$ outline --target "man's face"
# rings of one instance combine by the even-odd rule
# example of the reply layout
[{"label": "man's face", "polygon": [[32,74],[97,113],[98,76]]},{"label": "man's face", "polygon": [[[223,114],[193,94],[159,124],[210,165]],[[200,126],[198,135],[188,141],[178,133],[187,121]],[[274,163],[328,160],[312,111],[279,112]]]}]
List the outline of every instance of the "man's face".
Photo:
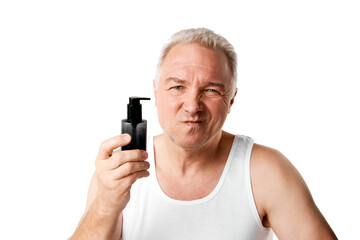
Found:
[{"label": "man's face", "polygon": [[225,54],[222,52],[209,49],[196,43],[181,43],[176,45],[169,51],[162,64],[161,73],[157,90],[155,87],[155,96],[159,122],[165,133],[174,143],[183,148],[197,148],[202,146],[220,132],[235,97],[231,95],[232,91],[231,72],[228,66]]}]

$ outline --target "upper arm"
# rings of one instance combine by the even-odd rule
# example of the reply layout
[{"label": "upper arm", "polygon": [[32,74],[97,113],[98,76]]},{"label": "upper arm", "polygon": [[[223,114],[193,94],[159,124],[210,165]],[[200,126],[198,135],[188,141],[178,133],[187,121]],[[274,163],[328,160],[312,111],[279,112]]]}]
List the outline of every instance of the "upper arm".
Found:
[{"label": "upper arm", "polygon": [[299,173],[286,157],[276,150],[255,144],[253,150],[251,161],[251,180],[253,187],[254,196],[258,211],[264,215],[273,230],[279,239],[336,239],[335,235],[317,207],[305,182]]}]

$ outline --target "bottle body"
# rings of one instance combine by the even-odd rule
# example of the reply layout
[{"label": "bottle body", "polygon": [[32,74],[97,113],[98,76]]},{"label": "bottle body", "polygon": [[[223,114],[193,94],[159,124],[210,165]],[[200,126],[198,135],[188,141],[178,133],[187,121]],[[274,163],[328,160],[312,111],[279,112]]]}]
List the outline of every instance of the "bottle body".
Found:
[{"label": "bottle body", "polygon": [[129,119],[123,119],[122,122],[122,128],[121,130],[123,134],[127,133],[132,136],[131,137],[131,142],[127,145],[122,147],[122,151],[123,150],[141,149],[146,151],[146,147],[147,131],[146,132],[147,126],[147,121],[145,120],[140,121],[142,122],[136,123],[132,123],[127,120]]}]

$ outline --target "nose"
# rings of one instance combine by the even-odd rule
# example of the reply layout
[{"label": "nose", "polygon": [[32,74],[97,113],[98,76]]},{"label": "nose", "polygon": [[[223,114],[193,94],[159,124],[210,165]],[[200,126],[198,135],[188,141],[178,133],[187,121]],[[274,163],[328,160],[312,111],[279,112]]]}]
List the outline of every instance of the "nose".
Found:
[{"label": "nose", "polygon": [[183,107],[185,111],[191,114],[195,114],[201,111],[202,111],[203,105],[201,101],[201,94],[200,94],[195,91],[189,91],[186,95],[184,100]]}]

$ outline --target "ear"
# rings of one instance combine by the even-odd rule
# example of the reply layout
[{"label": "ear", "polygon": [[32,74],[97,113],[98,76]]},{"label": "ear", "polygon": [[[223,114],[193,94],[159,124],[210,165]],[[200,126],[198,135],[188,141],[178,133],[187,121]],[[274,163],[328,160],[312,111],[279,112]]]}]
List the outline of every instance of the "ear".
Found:
[{"label": "ear", "polygon": [[156,82],[154,78],[153,82],[154,94],[155,102],[155,106],[157,106],[157,95]]},{"label": "ear", "polygon": [[228,109],[228,113],[230,113],[231,106],[233,105],[235,97],[237,93],[237,90],[239,89],[236,88],[234,95],[230,101],[229,108]]}]

